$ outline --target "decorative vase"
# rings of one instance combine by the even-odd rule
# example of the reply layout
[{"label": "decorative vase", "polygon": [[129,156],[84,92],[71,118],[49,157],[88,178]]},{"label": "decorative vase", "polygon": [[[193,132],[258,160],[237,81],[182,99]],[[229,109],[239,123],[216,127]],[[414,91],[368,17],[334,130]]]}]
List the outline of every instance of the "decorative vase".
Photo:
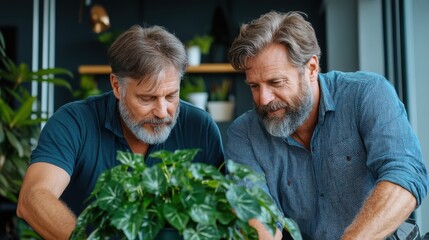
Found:
[{"label": "decorative vase", "polygon": [[190,46],[192,47],[188,47],[187,50],[188,64],[191,66],[200,65],[201,61],[201,51],[199,47],[197,46]]},{"label": "decorative vase", "polygon": [[207,103],[207,107],[208,111],[216,122],[223,122],[230,121],[233,119],[235,103],[231,101],[210,101]]},{"label": "decorative vase", "polygon": [[206,92],[197,92],[193,93],[190,93],[187,97],[190,103],[204,110],[206,109],[206,106],[208,98],[208,93]]}]

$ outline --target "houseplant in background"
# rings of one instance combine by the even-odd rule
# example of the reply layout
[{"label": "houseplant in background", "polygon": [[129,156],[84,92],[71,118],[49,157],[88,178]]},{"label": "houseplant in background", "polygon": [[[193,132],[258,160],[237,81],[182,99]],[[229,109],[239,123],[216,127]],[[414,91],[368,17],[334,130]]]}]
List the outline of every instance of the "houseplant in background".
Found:
[{"label": "houseplant in background", "polygon": [[208,111],[212,116],[215,121],[220,122],[229,121],[233,118],[234,114],[234,110],[235,104],[234,100],[230,96],[232,81],[229,79],[224,79],[220,84],[216,83],[211,86],[210,93],[209,102],[208,100],[207,107]]},{"label": "houseplant in background", "polygon": [[[269,195],[256,185],[265,179],[247,167],[230,161],[225,162],[228,174],[224,175],[220,170],[211,165],[191,162],[199,149],[183,149],[172,152],[163,150],[153,153],[150,157],[159,158],[160,162],[150,167],[146,166],[142,155],[126,152],[118,152],[117,158],[122,164],[104,172],[100,177],[91,195],[93,200],[78,218],[76,227],[70,239],[108,239],[113,236],[123,239],[186,239],[257,239],[256,231],[248,225],[248,219],[258,218],[273,234],[278,223],[282,223],[294,239],[302,239],[297,225],[290,219],[284,218]],[[89,237],[85,233],[90,229]]]},{"label": "houseplant in background", "polygon": [[204,79],[200,76],[190,75],[185,75],[181,82],[180,93],[180,98],[191,103],[192,104],[204,110],[206,109],[207,99],[208,101],[208,95]]},{"label": "houseplant in background", "polygon": [[[31,71],[27,64],[23,63],[16,65],[6,54],[5,50],[6,48],[3,36],[0,31],[0,196],[3,200],[0,204],[5,204],[15,206],[25,171],[29,162],[31,152],[39,135],[41,122],[46,120],[39,117],[33,106],[38,106],[36,98],[30,95],[28,88],[28,84],[34,81],[51,83],[71,89],[69,82],[62,78],[57,78],[53,75],[61,75],[72,76],[71,72],[65,69],[58,68],[42,69],[35,71]],[[7,229],[15,229],[12,225]],[[13,217],[16,212],[13,211]]]},{"label": "houseplant in background", "polygon": [[214,38],[210,35],[206,34],[204,35],[195,35],[193,38],[186,42],[186,47],[189,65],[192,66],[201,64],[201,55],[206,55],[210,52],[210,48],[212,44]]},{"label": "houseplant in background", "polygon": [[80,75],[80,82],[79,89],[73,91],[73,97],[77,99],[85,99],[90,96],[101,94],[102,92],[98,87],[98,85],[95,78],[95,75],[89,74],[84,74]]}]

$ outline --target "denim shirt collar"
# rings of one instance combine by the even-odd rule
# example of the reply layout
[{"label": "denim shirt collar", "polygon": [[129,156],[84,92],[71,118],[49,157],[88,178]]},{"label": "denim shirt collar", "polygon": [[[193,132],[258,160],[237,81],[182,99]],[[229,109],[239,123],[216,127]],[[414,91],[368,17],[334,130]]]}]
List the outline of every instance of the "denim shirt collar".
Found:
[{"label": "denim shirt collar", "polygon": [[323,123],[326,113],[330,111],[335,111],[335,104],[330,91],[329,90],[326,81],[327,75],[325,74],[319,73],[318,77],[320,90],[319,114],[319,118],[318,121],[320,124]]}]

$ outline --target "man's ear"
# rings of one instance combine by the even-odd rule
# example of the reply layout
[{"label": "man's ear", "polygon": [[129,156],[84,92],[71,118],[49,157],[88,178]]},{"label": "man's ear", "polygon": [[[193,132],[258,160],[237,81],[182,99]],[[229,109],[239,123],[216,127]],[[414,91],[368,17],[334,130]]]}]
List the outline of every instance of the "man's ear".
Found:
[{"label": "man's ear", "polygon": [[315,55],[313,55],[310,59],[307,64],[309,70],[309,74],[310,78],[312,81],[316,80],[317,82],[319,70],[319,64],[318,57]]},{"label": "man's ear", "polygon": [[120,85],[118,81],[117,76],[115,74],[111,73],[110,76],[110,81],[112,89],[114,94],[117,99],[120,99]]}]

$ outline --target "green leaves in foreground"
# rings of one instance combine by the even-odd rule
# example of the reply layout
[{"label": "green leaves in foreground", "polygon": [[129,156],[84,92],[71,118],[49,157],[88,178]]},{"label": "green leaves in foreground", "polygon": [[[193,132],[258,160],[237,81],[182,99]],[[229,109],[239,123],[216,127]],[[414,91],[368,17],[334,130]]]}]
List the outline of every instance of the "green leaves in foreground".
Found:
[{"label": "green leaves in foreground", "polygon": [[[248,219],[258,218],[273,235],[278,223],[282,223],[295,239],[301,239],[299,230],[293,220],[283,218],[281,214],[269,195],[256,186],[259,181],[263,181],[262,177],[256,174],[248,167],[229,161],[226,165],[229,174],[224,175],[217,169],[210,165],[191,162],[197,153],[198,149],[186,149],[173,152],[163,151],[153,153],[151,157],[161,158],[162,162],[150,167],[146,166],[142,156],[123,152],[118,152],[117,158],[122,164],[105,172],[101,175],[91,196],[95,199],[82,213],[78,219],[76,228],[70,239],[103,239],[116,236],[122,239],[154,239],[164,226],[170,226],[178,230],[185,240],[215,239],[257,239],[257,231],[248,225]],[[247,188],[242,183],[252,184],[252,188]],[[93,231],[86,236],[87,227]]]}]

